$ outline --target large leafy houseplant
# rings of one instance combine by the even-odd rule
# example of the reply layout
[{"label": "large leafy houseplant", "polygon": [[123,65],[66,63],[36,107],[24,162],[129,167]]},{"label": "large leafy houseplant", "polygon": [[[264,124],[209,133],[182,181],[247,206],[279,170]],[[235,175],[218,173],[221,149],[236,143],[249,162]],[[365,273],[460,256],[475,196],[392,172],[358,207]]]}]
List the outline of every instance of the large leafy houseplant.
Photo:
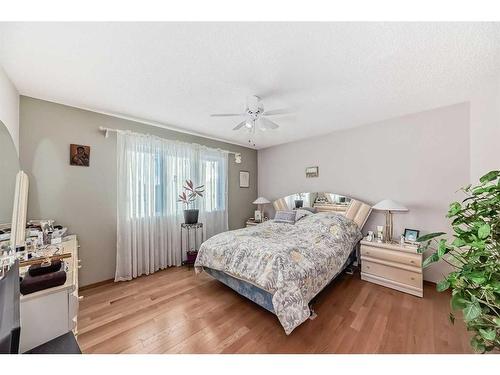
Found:
[{"label": "large leafy houseplant", "polygon": [[[468,330],[474,332],[471,341],[471,345],[475,351],[482,352],[500,349],[500,171],[491,171],[480,178],[480,184],[476,186],[468,186],[461,189],[467,196],[462,202],[453,202],[449,207],[447,217],[452,220],[451,225],[454,233],[452,241],[444,238],[445,233],[441,232],[428,234],[419,238],[421,253],[431,247],[435,250],[424,262],[424,268],[435,262],[443,261],[451,265],[455,269],[437,284],[437,290],[441,292],[450,288],[452,293],[451,306],[453,310],[461,310]],[[455,317],[452,312],[449,318],[453,324]]]}]

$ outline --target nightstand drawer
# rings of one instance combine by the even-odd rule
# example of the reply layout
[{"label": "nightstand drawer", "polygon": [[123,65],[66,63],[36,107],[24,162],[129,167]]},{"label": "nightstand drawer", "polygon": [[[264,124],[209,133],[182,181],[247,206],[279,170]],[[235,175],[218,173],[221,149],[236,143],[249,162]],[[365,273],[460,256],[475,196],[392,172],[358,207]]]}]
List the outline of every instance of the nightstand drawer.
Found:
[{"label": "nightstand drawer", "polygon": [[361,245],[361,256],[366,256],[372,258],[380,259],[403,264],[416,267],[422,267],[422,256],[419,254],[413,254],[401,251],[391,250],[364,245]]},{"label": "nightstand drawer", "polygon": [[385,278],[387,279],[418,288],[422,288],[422,274],[399,268],[377,263],[363,259],[361,264],[362,272]]}]

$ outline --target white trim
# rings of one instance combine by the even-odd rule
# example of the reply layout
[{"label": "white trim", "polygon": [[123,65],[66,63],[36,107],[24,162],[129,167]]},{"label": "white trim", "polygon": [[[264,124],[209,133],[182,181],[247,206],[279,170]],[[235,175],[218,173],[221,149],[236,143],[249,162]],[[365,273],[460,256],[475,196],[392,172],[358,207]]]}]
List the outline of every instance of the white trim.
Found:
[{"label": "white trim", "polygon": [[[240,164],[241,162],[241,153],[236,152],[218,148],[211,147],[204,145],[176,140],[174,142],[191,145],[207,149],[216,150],[224,153],[231,154],[235,156],[235,163]],[[154,137],[160,139],[164,139],[164,138],[146,133],[135,132],[133,131],[113,128],[109,128],[101,126],[99,126],[99,130],[105,133],[104,136],[108,138],[110,132],[116,132],[125,133],[142,136],[147,136]]]},{"label": "white trim", "polygon": [[258,150],[250,147],[246,144],[215,137],[201,133],[196,132],[187,130],[180,128],[168,125],[155,121],[118,113],[101,110],[73,104],[70,104],[60,101],[51,100],[28,95],[19,94],[26,97],[49,102],[70,107],[87,111],[108,116],[122,119],[160,128],[177,132],[191,135],[216,141],[230,144],[247,148],[253,150]]},{"label": "white trim", "polygon": [[185,134],[191,135],[216,141],[235,145],[247,148],[249,148],[248,146],[243,144],[232,141],[211,136],[205,134],[187,130],[165,124],[151,120],[144,119],[126,115],[109,112],[90,109],[81,107],[76,107],[78,108],[97,113],[126,120],[148,125]]}]

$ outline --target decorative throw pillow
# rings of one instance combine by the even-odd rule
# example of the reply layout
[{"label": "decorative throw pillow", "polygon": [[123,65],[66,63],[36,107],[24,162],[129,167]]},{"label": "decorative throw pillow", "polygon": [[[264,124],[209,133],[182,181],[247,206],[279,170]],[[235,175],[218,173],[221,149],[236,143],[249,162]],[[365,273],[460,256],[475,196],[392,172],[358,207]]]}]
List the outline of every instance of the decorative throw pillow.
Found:
[{"label": "decorative throw pillow", "polygon": [[314,214],[310,211],[302,208],[300,209],[296,209],[296,216],[295,221],[297,222],[305,217]]},{"label": "decorative throw pillow", "polygon": [[275,215],[274,221],[279,223],[283,223],[294,224],[296,219],[296,211],[277,211]]}]

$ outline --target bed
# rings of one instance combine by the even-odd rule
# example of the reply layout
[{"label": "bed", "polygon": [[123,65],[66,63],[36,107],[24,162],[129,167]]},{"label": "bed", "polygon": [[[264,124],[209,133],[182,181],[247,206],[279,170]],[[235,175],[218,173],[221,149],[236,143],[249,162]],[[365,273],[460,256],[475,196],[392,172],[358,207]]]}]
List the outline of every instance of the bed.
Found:
[{"label": "bed", "polygon": [[346,212],[322,212],[308,214],[294,224],[281,223],[271,220],[256,226],[225,232],[212,237],[201,245],[195,265],[196,272],[204,271],[242,295],[263,307],[277,316],[286,334],[290,334],[294,329],[310,317],[311,313],[309,304],[312,299],[345,269],[352,259],[354,249],[362,237],[361,229],[371,209],[368,205],[352,199]]}]

